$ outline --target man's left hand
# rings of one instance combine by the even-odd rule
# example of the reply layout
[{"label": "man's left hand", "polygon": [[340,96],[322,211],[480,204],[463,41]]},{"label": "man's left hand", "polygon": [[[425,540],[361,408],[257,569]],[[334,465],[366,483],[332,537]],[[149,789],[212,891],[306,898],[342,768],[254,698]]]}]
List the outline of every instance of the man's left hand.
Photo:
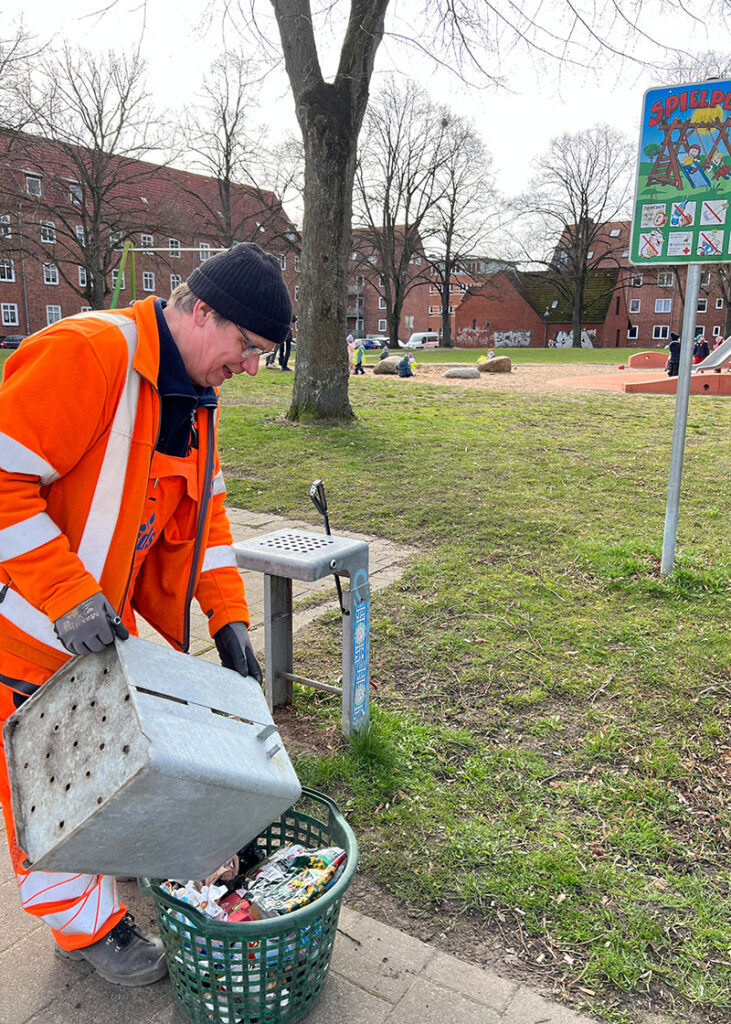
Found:
[{"label": "man's left hand", "polygon": [[214,638],[221,662],[224,667],[232,669],[243,676],[252,676],[261,687],[263,683],[263,677],[261,668],[254,653],[247,627],[244,622],[233,622],[224,626],[216,632]]}]

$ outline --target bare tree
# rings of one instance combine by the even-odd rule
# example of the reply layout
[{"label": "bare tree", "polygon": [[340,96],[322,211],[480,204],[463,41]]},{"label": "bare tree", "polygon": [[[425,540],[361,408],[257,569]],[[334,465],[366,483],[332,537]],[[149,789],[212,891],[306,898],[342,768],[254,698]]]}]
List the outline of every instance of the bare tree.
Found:
[{"label": "bare tree", "polygon": [[39,49],[33,45],[21,21],[12,32],[4,30],[6,34],[0,37],[0,82],[3,86],[0,90],[0,124],[17,132],[23,129],[23,111],[14,100],[18,82],[24,77],[29,62],[38,55]]},{"label": "bare tree", "polygon": [[488,237],[497,227],[499,209],[490,172],[491,158],[484,144],[470,123],[445,111],[444,118],[447,122],[445,156],[439,172],[440,195],[429,215],[427,228],[432,279],[436,284],[441,297],[442,319],[441,346],[452,347],[450,304],[454,274],[464,273],[468,259],[476,255],[484,255]]},{"label": "bare tree", "polygon": [[402,87],[392,78],[366,112],[364,137],[367,141],[362,149],[356,172],[354,204],[356,216],[365,226],[357,231],[357,250],[362,258],[358,269],[370,280],[384,300],[391,344],[396,346],[404,299],[413,288],[425,285],[429,279],[426,261],[422,255],[421,232],[427,218],[447,186],[440,174],[447,158],[449,115],[430,101],[425,92],[409,79]]},{"label": "bare tree", "polygon": [[620,265],[620,255],[607,229],[612,222],[626,218],[631,194],[634,150],[622,134],[607,126],[599,126],[573,135],[564,135],[552,141],[546,154],[538,161],[537,172],[526,193],[514,202],[515,211],[533,228],[530,236],[523,241],[522,258],[535,266],[544,266],[556,291],[572,306],[573,347],[580,347],[587,281],[592,271],[600,266]]},{"label": "bare tree", "polygon": [[[137,54],[121,55],[111,52],[103,57],[65,45],[59,52],[47,54],[15,88],[15,101],[23,111],[28,133],[3,133],[7,160],[12,169],[9,180],[1,184],[6,197],[14,196],[42,229],[22,233],[27,254],[56,266],[60,275],[92,308],[102,308],[112,291],[111,272],[119,263],[122,243],[134,232],[154,230],[153,207],[145,198],[145,186],[160,166],[141,162],[146,155],[166,144],[147,98],[144,64]],[[37,183],[29,189],[28,177],[35,177]],[[47,141],[39,146],[38,135]]]}]

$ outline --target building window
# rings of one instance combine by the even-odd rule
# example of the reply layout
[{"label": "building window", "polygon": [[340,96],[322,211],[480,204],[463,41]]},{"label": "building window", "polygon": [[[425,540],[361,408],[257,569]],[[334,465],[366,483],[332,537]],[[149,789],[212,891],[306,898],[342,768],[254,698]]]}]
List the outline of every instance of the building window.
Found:
[{"label": "building window", "polygon": [[707,313],[707,298],[699,298],[697,301],[697,313]]},{"label": "building window", "polygon": [[282,271],[286,270],[287,263],[286,262],[286,256],[283,254],[279,254],[277,257],[280,267]]},{"label": "building window", "polygon": [[143,274],[143,290],[147,292],[154,292],[155,288],[155,276],[154,272],[146,271]]},{"label": "building window", "polygon": [[355,261],[358,259],[358,255],[357,251],[352,251],[350,257],[351,261]]},{"label": "building window", "polygon": [[721,332],[721,325],[717,325],[712,328],[712,337],[716,337],[720,336]]},{"label": "building window", "polygon": [[7,258],[3,259],[0,259],[0,281],[12,282],[15,280],[14,267],[14,263],[12,259]]},{"label": "building window", "polygon": [[429,294],[432,295],[437,294],[438,289],[437,288],[434,284],[430,283],[429,288]]},{"label": "building window", "polygon": [[724,306],[724,299],[722,298],[717,298],[715,304],[715,308],[718,309],[722,309]]},{"label": "building window", "polygon": [[357,275],[356,278],[356,286],[361,288],[364,287],[364,276],[362,275]]},{"label": "building window", "polygon": [[123,233],[121,230],[110,231],[110,247],[114,249],[120,247],[122,243]]},{"label": "building window", "polygon": [[39,176],[27,174],[25,177],[26,190],[27,194],[36,198],[40,198],[42,195],[42,188],[41,179]]},{"label": "building window", "polygon": [[2,214],[0,217],[0,237],[5,238],[12,238],[12,231],[10,218],[10,214]]},{"label": "building window", "polygon": [[140,236],[140,243],[143,248],[152,248],[154,245],[154,236],[151,234],[142,233]]},{"label": "building window", "polygon": [[594,255],[594,250],[589,250],[587,253],[587,259],[589,260],[593,259]]},{"label": "building window", "polygon": [[211,256],[211,247],[210,243],[201,242],[199,246],[199,257],[201,262],[207,261]]},{"label": "building window", "polygon": [[629,304],[629,313],[639,313],[641,308],[641,299],[630,299]]},{"label": "building window", "polygon": [[377,263],[378,258],[377,254],[373,253],[368,256],[368,262],[374,265]]},{"label": "building window", "polygon": [[421,265],[421,256],[411,256],[413,257],[409,260],[409,264],[414,265]]},{"label": "building window", "polygon": [[83,306],[81,307],[80,308],[80,312],[83,313],[89,312],[93,311],[91,306]]},{"label": "building window", "polygon": [[116,288],[118,280],[120,280],[120,289],[125,289],[125,275],[124,271],[120,272],[118,269],[114,269],[111,273],[112,288]]},{"label": "building window", "polygon": [[711,271],[705,271],[701,273],[700,282],[702,286],[709,286],[711,278]]},{"label": "building window", "polygon": [[294,268],[295,272],[299,272],[300,270],[300,261],[301,257],[295,253],[294,258]]},{"label": "building window", "polygon": [[84,266],[78,265],[78,283],[80,287],[86,287],[87,283],[87,271]]},{"label": "building window", "polygon": [[82,185],[78,182],[69,182],[69,198],[70,202],[76,205],[81,205],[83,197]]},{"label": "building window", "polygon": [[47,325],[50,325],[62,319],[61,305],[46,305],[46,311]]},{"label": "building window", "polygon": [[387,307],[385,298],[381,296],[379,296],[378,304],[378,308],[381,309],[386,309]]},{"label": "building window", "polygon": [[629,255],[629,250],[624,250],[622,253],[622,258],[627,258]]},{"label": "building window", "polygon": [[49,285],[59,285],[59,275],[57,266],[53,263],[43,263],[44,284]]},{"label": "building window", "polygon": [[83,225],[76,225],[74,229],[75,235],[79,245],[82,249],[85,245],[85,231]]},{"label": "building window", "polygon": [[175,274],[170,274],[170,292],[174,291],[182,282],[182,279],[181,275]]},{"label": "building window", "polygon": [[378,331],[382,333],[387,330],[387,323],[386,319],[378,319]]},{"label": "building window", "polygon": [[673,272],[659,272],[657,276],[657,286],[665,288],[673,286]]},{"label": "building window", "polygon": [[627,333],[627,340],[637,340],[638,336],[638,326],[633,326],[628,328]]},{"label": "building window", "polygon": [[404,324],[405,328],[413,331],[414,325],[414,315],[409,315],[404,317]]},{"label": "building window", "polygon": [[51,221],[40,221],[40,236],[42,242],[51,243],[56,243],[56,234],[55,223]]},{"label": "building window", "polygon": [[654,325],[653,328],[653,340],[666,340],[669,336],[669,327],[666,325]]},{"label": "building window", "polygon": [[296,285],[294,289],[294,296],[295,302],[299,302],[299,285]]},{"label": "building window", "polygon": [[638,287],[636,288],[642,287],[643,282],[643,278],[641,274],[636,274],[631,276],[630,283],[631,287]]},{"label": "building window", "polygon": [[621,233],[621,229],[617,228],[614,228],[610,230],[610,237],[619,237]]},{"label": "building window", "polygon": [[0,311],[2,323],[3,326],[18,326],[18,308],[16,303],[0,303]]},{"label": "building window", "polygon": [[169,258],[180,258],[181,243],[179,239],[175,238],[169,238],[168,244],[169,254]]},{"label": "building window", "polygon": [[671,313],[671,308],[672,300],[669,298],[661,298],[655,300],[655,313]]}]

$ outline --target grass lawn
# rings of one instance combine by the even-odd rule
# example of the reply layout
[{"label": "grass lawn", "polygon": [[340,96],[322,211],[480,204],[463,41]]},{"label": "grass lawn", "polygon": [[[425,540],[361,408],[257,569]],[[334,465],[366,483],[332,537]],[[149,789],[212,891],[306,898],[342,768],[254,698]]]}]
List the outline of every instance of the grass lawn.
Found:
[{"label": "grass lawn", "polygon": [[[327,484],[333,530],[374,532],[418,546],[421,553],[398,584],[374,597],[372,611],[372,678],[377,684],[371,733],[356,745],[335,744],[297,759],[300,778],[338,798],[360,836],[363,869],[396,899],[455,940],[478,931],[498,940],[527,982],[541,981],[586,1011],[613,1022],[644,1022],[643,1007],[658,1006],[677,1021],[726,1021],[731,1010],[730,859],[731,537],[729,507],[731,401],[691,397],[676,571],[665,579],[659,573],[674,398],[603,393],[534,396],[411,384],[407,392],[368,376],[350,390],[359,421],[351,427],[325,429],[284,423],[292,378],[262,374],[226,383],[221,421],[222,457],[231,503],[251,510],[282,512],[319,523],[307,498],[309,483],[320,476]],[[333,615],[296,641],[299,672],[334,683],[338,672],[340,620]],[[297,692],[296,717],[315,734],[338,720],[338,699]]]},{"label": "grass lawn", "polygon": [[[515,365],[541,363],[559,364],[575,363],[626,364],[632,353],[646,350],[637,348],[578,349],[546,348],[500,348],[494,350],[496,355],[508,355]],[[479,356],[487,353],[488,347],[475,349],[445,348],[422,350],[416,350],[412,352],[417,363],[476,363]],[[365,356],[365,364],[372,365],[379,361],[379,352],[366,351]],[[400,349],[391,351],[391,355],[404,354],[405,350]]]}]

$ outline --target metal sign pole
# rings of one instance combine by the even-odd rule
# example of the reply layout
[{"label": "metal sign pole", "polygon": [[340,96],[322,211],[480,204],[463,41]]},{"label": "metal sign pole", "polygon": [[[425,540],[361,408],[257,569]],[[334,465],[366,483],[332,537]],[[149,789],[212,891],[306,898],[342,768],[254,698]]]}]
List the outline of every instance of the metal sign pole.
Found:
[{"label": "metal sign pole", "polygon": [[679,502],[690,389],[693,350],[695,335],[701,268],[700,264],[692,264],[688,266],[681,341],[681,347],[673,434],[661,564],[661,573],[666,574],[673,571],[678,520]]}]

